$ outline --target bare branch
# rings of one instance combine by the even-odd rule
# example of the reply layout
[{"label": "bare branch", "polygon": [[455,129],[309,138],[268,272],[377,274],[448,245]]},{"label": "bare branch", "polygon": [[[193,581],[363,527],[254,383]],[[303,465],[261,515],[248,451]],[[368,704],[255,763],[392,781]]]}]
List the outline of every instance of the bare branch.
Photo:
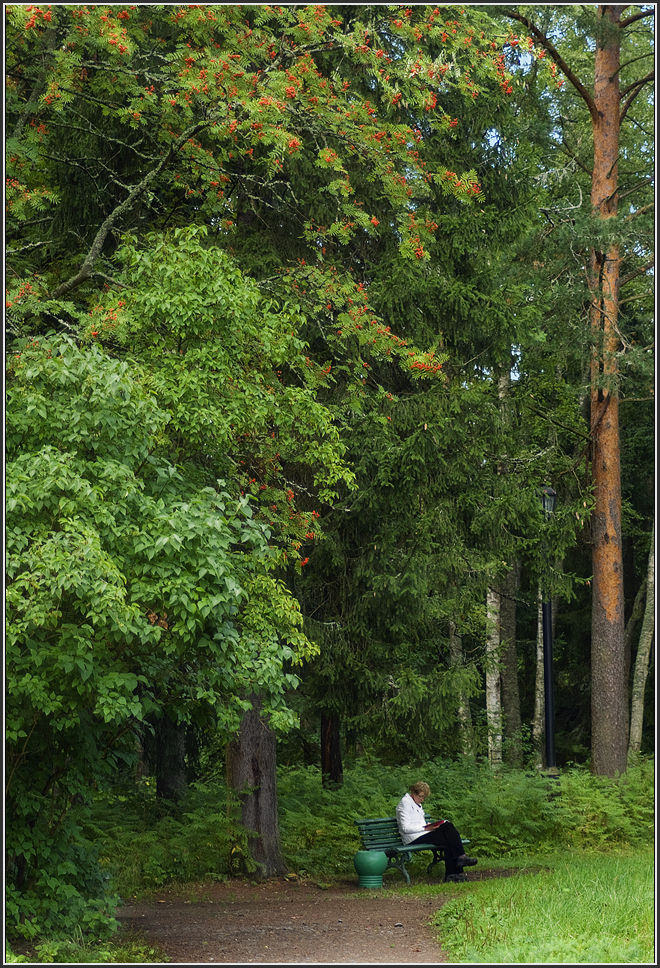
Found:
[{"label": "bare branch", "polygon": [[100,271],[95,271],[91,273],[91,277],[96,278],[102,279],[110,285],[123,289],[126,288],[125,284],[114,278]]},{"label": "bare branch", "polygon": [[653,180],[652,176],[642,180],[641,182],[625,191],[619,193],[618,197],[620,202],[624,198],[636,192],[645,186],[645,185],[652,184]]},{"label": "bare branch", "polygon": [[628,87],[622,94],[622,98],[626,93],[631,92],[627,100],[624,104],[620,114],[620,123],[622,122],[633,102],[645,85],[654,79],[654,71],[650,71],[647,75]]},{"label": "bare branch", "polygon": [[643,77],[632,83],[625,89],[621,93],[621,97],[624,98],[627,94],[635,89],[640,86],[654,79],[654,70],[651,70],[648,74]]},{"label": "bare branch", "polygon": [[544,48],[585,102],[594,122],[598,121],[598,114],[593,97],[544,33],[524,15],[511,8],[505,8],[502,12],[506,16],[522,23]]},{"label": "bare branch", "polygon": [[104,243],[109,233],[125,213],[130,210],[136,201],[166,166],[176,151],[191,137],[212,123],[211,119],[197,123],[189,128],[174,142],[158,164],[135,186],[131,190],[127,198],[112,211],[104,221],[98,230],[95,238],[80,268],[77,273],[59,286],[48,298],[57,299],[74,289],[87,280],[92,274],[94,266],[100,255]]},{"label": "bare branch", "polygon": [[650,203],[628,214],[624,219],[625,222],[629,222],[636,217],[645,213],[650,210],[654,208],[654,203]]},{"label": "bare branch", "polygon": [[653,7],[651,9],[638,12],[619,22],[619,27],[622,29],[643,18],[649,16],[654,16],[655,11]]},{"label": "bare branch", "polygon": [[586,166],[568,143],[564,136],[562,139],[561,149],[570,157],[575,161],[579,168],[591,177],[593,174],[593,170]]},{"label": "bare branch", "polygon": [[654,259],[651,259],[650,261],[627,274],[627,275],[621,278],[619,282],[619,290],[628,283],[638,276],[643,274],[654,267]]}]

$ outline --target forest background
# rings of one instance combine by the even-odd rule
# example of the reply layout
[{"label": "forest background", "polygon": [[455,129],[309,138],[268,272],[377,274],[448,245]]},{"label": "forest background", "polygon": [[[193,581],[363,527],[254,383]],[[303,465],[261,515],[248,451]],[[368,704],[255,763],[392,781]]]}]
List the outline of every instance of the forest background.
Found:
[{"label": "forest background", "polygon": [[[154,809],[181,810],[191,785],[221,775],[226,798],[220,867],[285,871],[278,821],[276,769],[315,769],[326,792],[340,789],[345,765],[366,756],[386,766],[483,761],[492,774],[544,766],[541,600],[552,601],[557,763],[617,778],[653,752],[654,697],[646,687],[654,633],[653,6],[115,5],[12,5],[6,8],[7,469],[6,804],[7,909],[11,935],[30,937],[80,924],[107,925],[114,896],[99,858],[98,803],[151,789]],[[556,490],[555,512],[544,516],[540,493]]]}]

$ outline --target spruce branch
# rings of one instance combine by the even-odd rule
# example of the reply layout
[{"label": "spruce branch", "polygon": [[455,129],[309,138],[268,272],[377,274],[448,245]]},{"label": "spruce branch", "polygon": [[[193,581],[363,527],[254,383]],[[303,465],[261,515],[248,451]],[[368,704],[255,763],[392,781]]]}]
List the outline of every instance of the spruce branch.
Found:
[{"label": "spruce branch", "polygon": [[619,285],[619,289],[623,288],[628,283],[638,276],[643,274],[655,266],[653,257],[650,261],[632,271],[620,279]]}]

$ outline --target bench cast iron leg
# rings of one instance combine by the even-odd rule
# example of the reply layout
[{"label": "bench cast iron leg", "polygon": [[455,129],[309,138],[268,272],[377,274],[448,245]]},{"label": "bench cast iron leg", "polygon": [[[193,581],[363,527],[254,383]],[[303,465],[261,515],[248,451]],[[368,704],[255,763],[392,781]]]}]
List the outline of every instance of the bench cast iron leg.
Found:
[{"label": "bench cast iron leg", "polygon": [[410,855],[406,855],[396,854],[398,855],[388,857],[388,866],[386,870],[392,867],[394,867],[401,871],[408,885],[410,884],[410,878],[405,865],[405,860],[410,859]]}]

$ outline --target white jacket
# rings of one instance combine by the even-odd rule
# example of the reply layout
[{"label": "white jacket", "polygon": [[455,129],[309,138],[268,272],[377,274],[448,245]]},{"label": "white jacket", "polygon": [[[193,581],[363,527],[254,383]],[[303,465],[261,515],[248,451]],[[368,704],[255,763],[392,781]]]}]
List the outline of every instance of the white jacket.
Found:
[{"label": "white jacket", "polygon": [[424,809],[421,805],[418,805],[409,793],[406,793],[399,802],[396,808],[396,817],[400,835],[404,844],[408,844],[426,832],[424,829],[426,823]]}]

